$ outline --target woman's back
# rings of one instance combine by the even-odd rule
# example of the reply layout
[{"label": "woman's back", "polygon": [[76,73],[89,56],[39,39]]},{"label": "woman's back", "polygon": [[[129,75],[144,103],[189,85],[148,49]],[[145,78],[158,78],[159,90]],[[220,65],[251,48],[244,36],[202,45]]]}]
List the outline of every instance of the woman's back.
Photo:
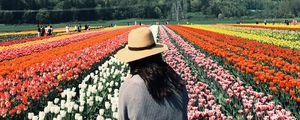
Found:
[{"label": "woman's back", "polygon": [[128,120],[126,119],[135,120],[183,120],[187,118],[187,109],[188,97],[186,89],[184,89],[179,93],[163,99],[164,100],[156,100],[152,97],[147,88],[143,79],[138,75],[134,75],[130,80],[126,80],[122,85],[120,90],[119,103],[120,108],[119,109],[119,118],[121,119]]},{"label": "woman's back", "polygon": [[169,49],[167,46],[163,44],[155,43],[154,38],[152,32],[147,28],[143,27],[131,31],[128,36],[128,46],[118,51],[116,55],[121,61],[128,63],[129,67],[130,74],[134,75],[130,80],[126,80],[121,86],[119,100],[119,119],[124,120],[184,120],[188,119],[187,116],[187,111],[188,97],[186,87],[186,82],[182,80],[180,76],[163,60],[161,53]]}]

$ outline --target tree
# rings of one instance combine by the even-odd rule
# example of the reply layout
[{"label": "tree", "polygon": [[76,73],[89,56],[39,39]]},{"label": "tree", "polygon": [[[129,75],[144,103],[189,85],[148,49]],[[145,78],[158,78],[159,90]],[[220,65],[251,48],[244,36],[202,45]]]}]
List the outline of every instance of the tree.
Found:
[{"label": "tree", "polygon": [[35,23],[36,19],[35,16],[37,15],[35,13],[31,11],[28,11],[24,13],[22,19],[24,23]]},{"label": "tree", "polygon": [[157,6],[156,6],[154,10],[155,14],[156,14],[156,18],[163,18],[161,9]]},{"label": "tree", "polygon": [[14,16],[12,12],[2,12],[2,15],[0,14],[2,17],[0,19],[3,19],[1,20],[0,21],[3,21],[3,23],[13,23],[11,22],[15,20],[13,20]]},{"label": "tree", "polygon": [[39,9],[41,10],[37,13],[36,17],[36,21],[43,24],[50,23],[51,22],[50,17],[50,12],[48,11],[44,11],[48,9],[44,8],[43,9]]}]

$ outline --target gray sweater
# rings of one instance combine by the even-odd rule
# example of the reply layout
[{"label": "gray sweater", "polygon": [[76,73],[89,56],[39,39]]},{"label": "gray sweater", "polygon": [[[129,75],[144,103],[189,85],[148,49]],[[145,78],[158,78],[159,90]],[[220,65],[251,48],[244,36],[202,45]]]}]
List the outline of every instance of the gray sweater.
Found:
[{"label": "gray sweater", "polygon": [[138,75],[134,75],[131,79],[127,80],[122,84],[120,89],[118,110],[119,114],[119,119],[122,120],[187,120],[187,111],[188,97],[186,89],[181,92],[181,93],[177,95],[173,95],[172,97],[166,98],[163,101],[157,102],[154,100],[148,91],[143,79]]}]

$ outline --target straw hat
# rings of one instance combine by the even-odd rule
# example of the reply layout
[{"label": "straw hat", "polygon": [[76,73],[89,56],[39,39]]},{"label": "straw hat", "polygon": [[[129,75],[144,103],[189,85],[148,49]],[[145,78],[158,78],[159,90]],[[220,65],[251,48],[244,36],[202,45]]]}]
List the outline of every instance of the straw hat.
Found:
[{"label": "straw hat", "polygon": [[146,27],[141,27],[143,28],[138,28],[131,31],[128,36],[128,45],[124,48],[120,50],[116,53],[116,57],[120,60],[124,62],[131,62],[137,60],[163,52],[163,51],[168,50],[168,47],[167,46],[163,44],[155,43],[152,32]]}]

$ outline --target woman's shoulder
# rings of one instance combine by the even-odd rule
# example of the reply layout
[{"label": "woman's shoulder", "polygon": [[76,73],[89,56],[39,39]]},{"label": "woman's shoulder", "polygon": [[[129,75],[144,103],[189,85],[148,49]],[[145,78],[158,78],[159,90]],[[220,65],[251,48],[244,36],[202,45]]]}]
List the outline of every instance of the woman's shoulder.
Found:
[{"label": "woman's shoulder", "polygon": [[127,90],[125,91],[130,90],[135,90],[133,91],[137,90],[141,90],[145,88],[146,87],[143,79],[138,75],[135,75],[130,78],[124,81],[121,86],[121,90]]},{"label": "woman's shoulder", "polygon": [[139,75],[133,75],[133,76],[126,80],[125,80],[123,84],[128,85],[144,85],[144,81],[143,80]]}]

